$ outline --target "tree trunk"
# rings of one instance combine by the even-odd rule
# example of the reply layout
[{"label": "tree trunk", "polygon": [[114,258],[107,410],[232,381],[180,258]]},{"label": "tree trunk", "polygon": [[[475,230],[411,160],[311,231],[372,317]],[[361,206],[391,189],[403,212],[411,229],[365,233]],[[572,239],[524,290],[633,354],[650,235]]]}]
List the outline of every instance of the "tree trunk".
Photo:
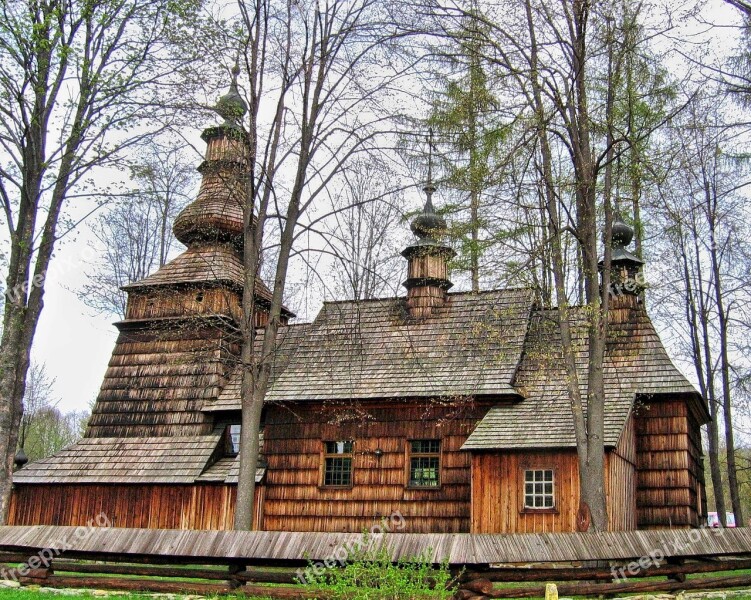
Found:
[{"label": "tree trunk", "polygon": [[[741,527],[744,523],[742,505],[740,497],[735,454],[734,431],[733,431],[730,374],[730,365],[728,351],[728,315],[724,305],[722,279],[719,261],[715,227],[716,211],[714,205],[708,207],[710,226],[710,251],[716,308],[717,312],[720,338],[720,366],[722,386],[722,399],[727,460],[728,483],[735,522]],[[713,202],[709,197],[707,202]]]}]

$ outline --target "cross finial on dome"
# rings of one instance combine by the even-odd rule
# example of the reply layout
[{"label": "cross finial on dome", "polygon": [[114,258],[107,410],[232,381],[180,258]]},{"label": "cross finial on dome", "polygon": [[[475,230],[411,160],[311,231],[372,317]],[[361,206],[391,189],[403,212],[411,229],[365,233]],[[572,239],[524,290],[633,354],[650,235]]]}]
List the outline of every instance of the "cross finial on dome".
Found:
[{"label": "cross finial on dome", "polygon": [[433,143],[433,131],[431,127],[429,131],[429,135],[426,139],[428,143],[428,169],[427,182],[423,189],[426,194],[426,199],[423,211],[411,222],[411,229],[414,234],[422,240],[431,241],[437,240],[445,231],[447,227],[445,219],[436,213],[432,201],[432,196],[436,189],[432,177]]},{"label": "cross finial on dome", "polygon": [[229,91],[219,99],[215,108],[219,115],[224,118],[225,122],[224,124],[235,127],[239,127],[242,119],[249,108],[239,92],[237,82],[240,71],[238,54],[234,65],[231,70],[232,79],[230,85]]}]

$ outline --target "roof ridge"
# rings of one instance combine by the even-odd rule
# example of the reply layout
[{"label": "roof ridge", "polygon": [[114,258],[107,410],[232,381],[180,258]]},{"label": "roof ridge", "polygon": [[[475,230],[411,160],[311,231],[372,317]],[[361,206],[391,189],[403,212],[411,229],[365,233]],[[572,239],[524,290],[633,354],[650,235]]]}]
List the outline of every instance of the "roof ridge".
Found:
[{"label": "roof ridge", "polygon": [[[534,291],[534,288],[527,286],[519,286],[517,287],[497,288],[475,291],[471,290],[447,292],[447,296],[451,297],[462,296],[478,296],[510,292]],[[322,301],[324,305],[349,304],[353,304],[377,302],[383,302],[391,300],[406,300],[407,295],[391,296],[377,298],[355,299],[327,300]]]}]

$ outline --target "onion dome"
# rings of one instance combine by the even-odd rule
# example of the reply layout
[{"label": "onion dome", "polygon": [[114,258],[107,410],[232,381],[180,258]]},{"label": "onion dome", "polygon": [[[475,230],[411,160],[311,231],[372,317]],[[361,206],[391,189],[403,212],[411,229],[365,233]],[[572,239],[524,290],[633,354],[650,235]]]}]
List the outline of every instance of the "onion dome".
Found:
[{"label": "onion dome", "polygon": [[630,244],[634,235],[634,229],[625,223],[619,213],[617,213],[612,228],[612,243],[613,247],[624,247]]},{"label": "onion dome", "polygon": [[634,229],[623,220],[619,212],[615,213],[612,228],[611,242],[612,252],[612,263],[631,263],[635,265],[640,265],[644,262],[625,248],[632,242],[634,235]]},{"label": "onion dome", "polygon": [[225,120],[224,125],[235,127],[240,127],[243,118],[247,112],[248,108],[247,104],[238,91],[237,81],[240,71],[239,65],[236,63],[232,69],[232,79],[229,91],[219,99],[215,107],[216,112]]},{"label": "onion dome", "polygon": [[414,218],[410,226],[411,230],[420,240],[420,242],[435,242],[445,234],[447,227],[445,219],[436,213],[432,201],[432,194],[436,189],[429,183],[424,189],[427,195],[427,199],[422,212]]},{"label": "onion dome", "polygon": [[[640,272],[644,262],[626,248],[632,242],[634,235],[634,229],[624,221],[617,211],[612,224],[611,247],[610,293],[612,300],[612,306],[623,305],[630,298],[635,298],[643,291],[644,286],[640,276]],[[600,260],[599,265],[600,270],[604,270],[604,261]]]},{"label": "onion dome", "polygon": [[15,466],[16,464],[17,469],[20,469],[28,463],[29,459],[25,453],[23,448],[19,448],[15,456],[14,460]]}]

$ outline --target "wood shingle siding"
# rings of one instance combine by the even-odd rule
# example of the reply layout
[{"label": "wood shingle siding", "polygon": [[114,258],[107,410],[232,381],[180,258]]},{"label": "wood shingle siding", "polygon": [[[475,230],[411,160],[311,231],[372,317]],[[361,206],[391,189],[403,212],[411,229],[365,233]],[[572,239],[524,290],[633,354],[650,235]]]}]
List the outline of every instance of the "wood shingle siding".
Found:
[{"label": "wood shingle siding", "polygon": [[[268,465],[265,485],[267,489],[264,511],[263,529],[295,531],[360,531],[399,510],[409,532],[469,531],[470,503],[470,454],[459,450],[475,422],[488,409],[469,401],[453,407],[427,401],[421,403],[411,402],[393,403],[357,402],[328,405],[309,403],[275,407],[267,415],[264,440],[264,452]],[[408,484],[408,444],[410,439],[439,439],[441,443],[441,486],[434,489],[409,489]],[[322,487],[323,444],[325,440],[354,440],[353,485],[346,489]]]},{"label": "wood shingle siding", "polygon": [[639,528],[686,527],[699,527],[706,517],[705,499],[703,495],[704,479],[701,456],[700,423],[691,403],[681,400],[648,401],[643,399],[638,405],[635,412],[637,463],[637,519]]},{"label": "wood shingle siding", "polygon": [[134,437],[193,436],[210,434],[213,428],[212,419],[202,412],[205,401],[217,398],[225,381],[228,370],[234,364],[235,336],[223,328],[219,322],[214,328],[211,322],[196,320],[183,321],[179,319],[157,327],[149,326],[123,325],[88,425],[87,437]]}]

